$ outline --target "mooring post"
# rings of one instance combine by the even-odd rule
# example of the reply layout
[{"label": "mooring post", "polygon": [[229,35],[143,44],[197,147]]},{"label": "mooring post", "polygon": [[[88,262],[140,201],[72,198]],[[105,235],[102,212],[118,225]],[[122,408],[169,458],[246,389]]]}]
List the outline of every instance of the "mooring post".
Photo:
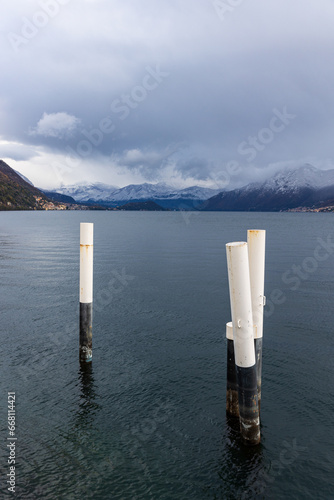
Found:
[{"label": "mooring post", "polygon": [[92,329],[93,285],[93,223],[80,223],[80,337],[79,356],[81,362],[92,362]]},{"label": "mooring post", "polygon": [[248,252],[247,242],[234,242],[226,244],[228,271],[230,296],[232,317],[234,346],[238,391],[239,417],[241,434],[245,442],[250,445],[257,445],[260,441],[260,425],[257,388],[257,380],[253,325]]},{"label": "mooring post", "polygon": [[264,287],[265,263],[265,246],[266,230],[248,230],[247,236],[250,276],[253,321],[254,325],[254,335],[256,362],[257,376],[258,402],[260,412],[261,404],[262,355],[263,337],[263,309],[265,304]]},{"label": "mooring post", "polygon": [[226,324],[227,351],[227,375],[226,398],[226,413],[230,416],[235,417],[239,417],[238,392],[238,388],[236,370],[233,337],[233,327],[232,322]]}]

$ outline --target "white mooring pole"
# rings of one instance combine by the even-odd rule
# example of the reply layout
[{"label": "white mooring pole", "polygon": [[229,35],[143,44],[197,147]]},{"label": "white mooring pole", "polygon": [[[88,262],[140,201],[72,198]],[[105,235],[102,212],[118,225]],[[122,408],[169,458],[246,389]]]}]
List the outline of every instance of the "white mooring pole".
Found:
[{"label": "white mooring pole", "polygon": [[265,248],[266,230],[248,230],[247,235],[249,262],[252,303],[252,310],[254,327],[255,347],[257,374],[257,382],[258,396],[259,412],[261,405],[261,389],[262,367],[263,326],[263,309],[265,304],[264,287],[265,263]]},{"label": "white mooring pole", "polygon": [[79,353],[80,361],[85,362],[92,362],[92,317],[93,295],[93,223],[80,223],[80,338]]},{"label": "white mooring pole", "polygon": [[232,317],[234,346],[237,379],[238,385],[238,394],[240,429],[242,437],[247,444],[254,445],[260,443],[260,425],[257,388],[257,380],[253,325],[251,292],[249,266],[248,253],[248,247],[246,242],[234,242],[226,244],[228,271],[230,296]]}]

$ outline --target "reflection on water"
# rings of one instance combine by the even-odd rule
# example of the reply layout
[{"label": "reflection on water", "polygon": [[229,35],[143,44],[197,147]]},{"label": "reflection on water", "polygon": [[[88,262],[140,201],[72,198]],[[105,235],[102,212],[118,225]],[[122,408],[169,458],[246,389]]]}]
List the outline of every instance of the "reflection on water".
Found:
[{"label": "reflection on water", "polygon": [[87,427],[91,424],[94,419],[98,410],[102,408],[96,401],[96,390],[94,382],[93,362],[89,363],[80,363],[78,374],[78,379],[80,386],[81,391],[78,410],[76,416],[76,426],[81,427],[85,426]]}]

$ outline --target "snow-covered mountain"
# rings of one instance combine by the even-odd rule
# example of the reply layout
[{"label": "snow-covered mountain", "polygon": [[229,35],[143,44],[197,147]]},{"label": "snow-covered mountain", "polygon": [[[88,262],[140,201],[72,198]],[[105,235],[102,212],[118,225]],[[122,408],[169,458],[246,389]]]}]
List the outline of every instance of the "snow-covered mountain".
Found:
[{"label": "snow-covered mountain", "polygon": [[111,193],[107,201],[117,201],[130,200],[128,201],[137,200],[158,199],[167,195],[172,192],[172,188],[165,183],[151,184],[149,183],[139,184],[140,185],[132,184],[118,189]]},{"label": "snow-covered mountain", "polygon": [[181,199],[188,200],[205,200],[221,191],[217,190],[195,186],[182,189],[176,189],[165,183],[149,184],[151,183],[137,184],[133,184],[120,188],[100,183],[89,184],[69,186],[65,186],[57,189],[57,192],[73,197],[78,202],[96,202],[113,203],[138,200],[177,200]]},{"label": "snow-covered mountain", "polygon": [[321,170],[309,164],[307,164],[296,169],[285,169],[279,172],[271,178],[264,182],[262,186],[265,189],[273,189],[279,192],[284,192],[287,190],[293,191],[302,188],[322,189],[332,185],[334,185],[334,170]]},{"label": "snow-covered mountain", "polygon": [[205,210],[256,211],[275,211],[288,209],[303,206],[307,207],[318,206],[334,201],[334,170],[320,170],[308,164],[295,169],[286,169],[277,173],[271,178],[262,183],[252,183],[242,188],[223,192],[209,199],[202,205],[201,209]]},{"label": "snow-covered mountain", "polygon": [[98,202],[108,200],[108,198],[112,192],[118,189],[117,187],[101,183],[90,184],[86,184],[76,185],[63,186],[55,190],[62,195],[71,196],[75,201],[83,203],[89,201],[94,201]]}]

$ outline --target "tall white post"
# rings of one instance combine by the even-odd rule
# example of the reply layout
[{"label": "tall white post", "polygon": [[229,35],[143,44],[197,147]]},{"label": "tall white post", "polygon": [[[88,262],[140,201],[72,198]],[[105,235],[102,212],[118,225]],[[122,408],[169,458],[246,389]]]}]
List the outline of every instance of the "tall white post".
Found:
[{"label": "tall white post", "polygon": [[259,411],[261,406],[262,353],[263,335],[263,309],[265,304],[264,287],[265,265],[265,248],[266,230],[248,230],[247,235],[249,262],[252,305],[252,310],[254,326],[255,345],[257,376],[258,399],[259,405]]},{"label": "tall white post", "polygon": [[253,325],[251,291],[248,252],[248,247],[246,242],[233,242],[226,244],[228,271],[230,296],[232,317],[235,360],[238,386],[239,417],[241,434],[245,442],[252,445],[260,443],[260,425],[257,388],[257,380]]},{"label": "tall white post", "polygon": [[93,223],[81,223],[80,226],[80,332],[79,353],[80,361],[85,362],[92,362],[92,342],[93,288]]}]

